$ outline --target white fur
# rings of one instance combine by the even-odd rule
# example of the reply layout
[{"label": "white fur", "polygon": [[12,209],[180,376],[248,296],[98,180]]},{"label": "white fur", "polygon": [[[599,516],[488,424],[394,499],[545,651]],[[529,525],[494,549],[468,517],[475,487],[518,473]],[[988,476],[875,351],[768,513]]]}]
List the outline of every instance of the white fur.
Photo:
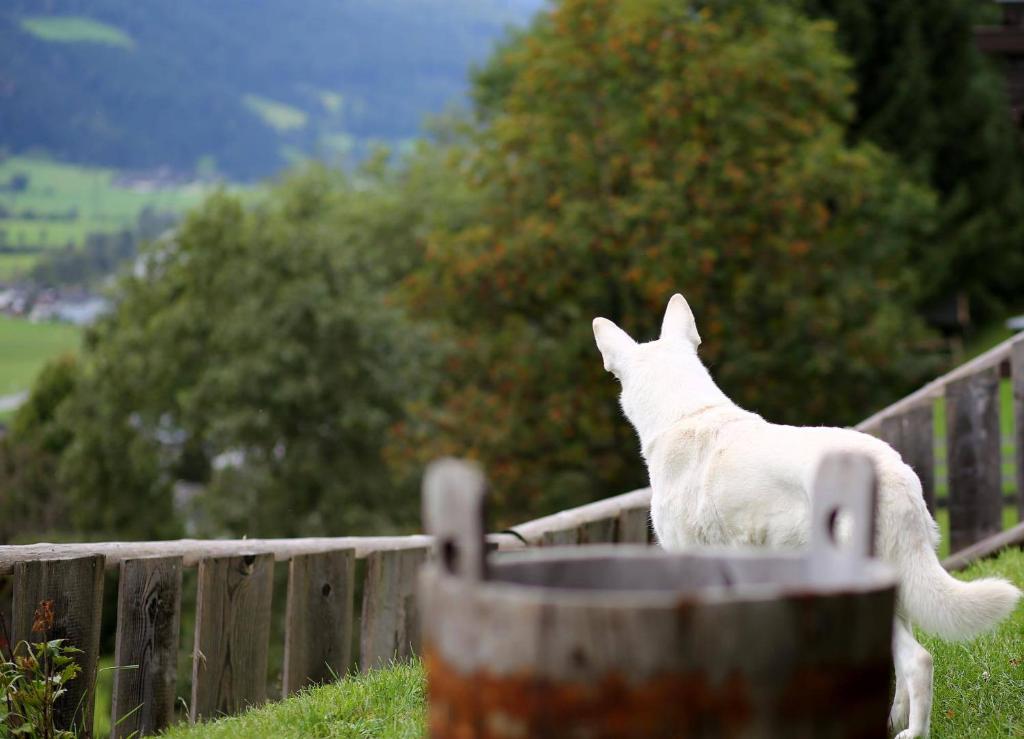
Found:
[{"label": "white fur", "polygon": [[780,548],[804,546],[808,539],[811,483],[820,457],[829,451],[858,452],[868,455],[876,465],[879,493],[876,544],[879,556],[893,565],[899,574],[900,588],[894,641],[897,687],[890,724],[900,739],[927,735],[931,701],[931,656],[915,641],[906,621],[946,639],[966,639],[989,629],[1013,611],[1021,592],[1004,579],[988,578],[968,583],[954,579],[942,568],[936,556],[937,528],[924,502],[919,478],[894,449],[876,438],[846,428],[778,426],[738,407],[718,388],[696,354],[700,341],[692,311],[679,293],[668,303],[659,340],[639,345],[610,320],[594,319],[595,337],[607,368],[621,380],[621,408],[638,433],[652,488],[652,520],[660,545],[671,550],[693,545],[757,545]]}]

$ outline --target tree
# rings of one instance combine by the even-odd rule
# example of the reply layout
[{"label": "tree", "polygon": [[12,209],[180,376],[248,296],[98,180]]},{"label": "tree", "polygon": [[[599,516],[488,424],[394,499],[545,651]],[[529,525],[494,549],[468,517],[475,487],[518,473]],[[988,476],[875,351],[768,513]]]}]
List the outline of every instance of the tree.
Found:
[{"label": "tree", "polygon": [[444,322],[460,349],[448,359],[436,407],[418,406],[396,436],[394,455],[414,469],[431,456],[458,452],[482,459],[495,485],[494,499],[504,522],[629,489],[646,483],[632,434],[615,405],[616,385],[601,367],[589,324],[596,314],[614,319],[637,336],[654,335],[668,296],[681,289],[698,315],[703,356],[722,385],[737,401],[778,421],[849,423],[922,376],[921,328],[912,311],[915,293],[907,255],[930,225],[932,196],[903,177],[894,161],[870,145],[844,145],[852,85],[827,23],[808,21],[789,7],[752,2],[706,3],[700,9],[670,0],[563,0],[494,58],[477,79],[474,140],[456,165],[470,177],[483,204],[471,226],[439,230],[429,243],[424,266],[409,281],[407,296],[415,313]]},{"label": "tree", "polygon": [[73,394],[78,378],[77,364],[72,356],[63,356],[52,361],[41,370],[29,396],[14,415],[9,434],[0,440],[0,542],[8,543],[34,541],[43,536],[52,536],[63,528],[69,512],[68,499],[54,477],[53,471],[61,454],[66,448],[70,439],[69,431],[60,414],[65,401]]},{"label": "tree", "polygon": [[896,155],[910,171],[937,190],[940,200],[935,237],[914,256],[921,264],[924,301],[933,301],[963,290],[974,298],[977,306],[990,315],[998,308],[998,300],[1014,300],[1024,273],[1024,227],[1018,214],[1024,211],[1024,163],[1019,130],[1012,124],[1002,78],[978,49],[972,32],[980,4],[962,0],[805,0],[803,5],[810,13],[835,20],[839,45],[854,61],[856,115],[849,130],[853,141],[870,141]]},{"label": "tree", "polygon": [[[383,152],[352,178],[316,166],[290,175],[259,205],[248,211],[236,197],[219,193],[190,215],[174,236],[146,247],[136,270],[120,282],[115,310],[92,331],[82,358],[82,376],[66,411],[72,439],[60,456],[59,477],[74,504],[76,529],[93,534],[163,536],[176,532],[183,514],[195,534],[274,536],[358,533],[412,528],[419,518],[416,490],[393,481],[381,454],[390,429],[433,376],[432,343],[388,296],[392,286],[419,263],[426,228],[456,216],[458,187],[431,160],[437,153],[425,148],[400,167],[391,167]],[[202,486],[197,511],[172,508],[172,489],[177,480]]]}]

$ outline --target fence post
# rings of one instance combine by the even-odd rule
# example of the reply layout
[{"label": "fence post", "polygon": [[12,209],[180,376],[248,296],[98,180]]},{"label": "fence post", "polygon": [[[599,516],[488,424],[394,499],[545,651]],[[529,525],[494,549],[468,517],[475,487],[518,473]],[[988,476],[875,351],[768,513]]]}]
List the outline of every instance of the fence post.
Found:
[{"label": "fence post", "polygon": [[361,619],[360,660],[362,672],[387,664],[390,659],[404,659],[418,653],[420,645],[419,617],[416,599],[417,571],[427,559],[429,550],[425,547],[373,552],[367,555]]},{"label": "fence post", "polygon": [[557,546],[570,546],[579,544],[579,527],[573,527],[571,528],[545,532],[542,536],[540,542],[540,546],[544,547]]},{"label": "fence post", "polygon": [[616,539],[616,527],[618,515],[611,517],[588,522],[580,525],[578,531],[578,544],[614,543]]},{"label": "fence post", "polygon": [[[73,657],[82,670],[68,685],[67,691],[55,704],[57,728],[75,730],[77,736],[92,737],[95,687],[101,623],[104,559],[102,554],[71,559],[41,560],[15,563],[14,570],[12,628],[13,647],[22,641],[37,642],[45,639],[65,639],[67,644],[83,651]],[[52,601],[53,625],[44,634],[33,631],[34,613],[43,601]]]},{"label": "fence post", "polygon": [[116,739],[156,734],[174,722],[175,685],[177,672],[182,581],[182,557],[152,557],[126,560],[121,562],[118,593],[114,681],[112,699],[112,738]]},{"label": "fence post", "polygon": [[290,560],[285,627],[285,650],[282,689],[284,698],[310,684],[325,682],[346,673],[350,666],[353,612],[354,548],[313,554],[296,555]]},{"label": "fence post", "polygon": [[266,698],[268,648],[272,599],[274,558],[272,554],[251,554],[203,559],[199,562],[195,636],[193,655],[191,714],[192,722],[217,715],[237,713],[249,706],[262,703]]},{"label": "fence post", "polygon": [[935,514],[934,482],[935,478],[933,408],[933,402],[929,401],[881,420],[880,437],[900,453],[904,461],[913,469],[920,479],[924,498],[929,510]]},{"label": "fence post", "polygon": [[996,366],[950,383],[946,388],[947,439],[949,482],[950,549],[953,553],[1002,529],[1001,455],[998,414],[999,372]]},{"label": "fence post", "polygon": [[1014,456],[1016,471],[1016,482],[1017,504],[1019,520],[1024,522],[1024,332],[1015,337],[1012,344],[1011,369],[1013,396],[1014,433]]},{"label": "fence post", "polygon": [[617,524],[617,543],[644,544],[650,543],[651,538],[649,514],[649,508],[624,508],[619,512]]}]

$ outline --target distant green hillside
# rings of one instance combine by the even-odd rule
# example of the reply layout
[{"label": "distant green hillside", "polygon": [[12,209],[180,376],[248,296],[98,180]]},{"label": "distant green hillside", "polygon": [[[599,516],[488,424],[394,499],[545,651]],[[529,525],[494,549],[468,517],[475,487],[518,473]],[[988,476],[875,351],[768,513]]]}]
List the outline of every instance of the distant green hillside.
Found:
[{"label": "distant green hillside", "polygon": [[524,25],[544,0],[186,0],[141,3],[135,0],[4,0],[0,8],[0,151],[19,154],[42,150],[56,160],[139,170],[166,164],[188,172],[204,161],[234,180],[271,174],[292,157],[314,155],[336,156],[362,151],[372,139],[398,143],[419,133],[424,114],[437,113],[464,94],[468,69],[484,59],[509,25]]}]

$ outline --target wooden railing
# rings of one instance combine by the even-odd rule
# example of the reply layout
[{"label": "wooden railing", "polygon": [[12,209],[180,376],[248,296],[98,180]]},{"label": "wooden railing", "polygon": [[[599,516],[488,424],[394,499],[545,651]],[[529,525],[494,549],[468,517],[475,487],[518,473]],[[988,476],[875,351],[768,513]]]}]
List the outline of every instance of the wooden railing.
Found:
[{"label": "wooden railing", "polygon": [[[1010,442],[1015,469],[1015,501],[1020,521],[1024,521],[1024,334],[1014,336],[974,359],[932,381],[913,393],[867,418],[855,428],[884,439],[897,449],[920,476],[929,507],[934,511],[940,502],[936,499],[936,413],[942,407],[945,420],[941,444],[945,451],[949,495],[944,502],[949,510],[950,550],[955,553],[1003,530],[1004,482],[1002,473],[1004,442]],[[1013,439],[1002,439],[1000,417],[1000,383],[1008,378],[1012,388]]]},{"label": "wooden railing", "polygon": [[[234,713],[266,701],[275,561],[287,563],[287,590],[283,636],[282,695],[343,674],[355,665],[351,655],[354,629],[358,630],[358,667],[364,670],[417,652],[419,640],[415,593],[416,571],[430,554],[431,537],[415,535],[400,537],[363,537],[44,544],[0,547],[0,576],[13,578],[12,642],[30,638],[34,611],[40,602],[53,601],[56,620],[48,638],[65,638],[84,651],[77,658],[83,669],[57,707],[61,723],[91,732],[100,642],[105,571],[117,572],[117,599],[112,722],[114,738],[153,734],[175,721],[176,680],[182,618],[183,570],[197,569],[189,719],[193,721]],[[489,537],[490,547],[500,550],[581,542],[649,542],[649,492],[642,489],[533,521]],[[355,593],[363,594],[357,613]]]},{"label": "wooden railing", "polygon": [[[47,544],[0,547],[0,577],[13,578],[12,641],[30,638],[34,610],[41,601],[53,601],[57,618],[49,638],[67,637],[79,649],[82,673],[58,706],[63,724],[91,729],[106,571],[118,573],[112,721],[114,737],[153,734],[175,721],[176,678],[182,618],[183,571],[196,568],[195,608],[189,717],[192,721],[233,713],[266,700],[275,562],[287,564],[287,590],[283,634],[282,695],[347,672],[356,662],[362,670],[415,653],[419,643],[415,593],[416,570],[430,555],[430,536]],[[1000,378],[1011,377],[1013,382],[1018,503],[1024,511],[1024,338],[1007,341],[868,418],[856,428],[889,440],[920,473],[931,508],[936,507],[935,403],[945,401],[950,528],[954,552],[1002,529],[1001,439],[998,414]],[[607,542],[646,543],[651,540],[649,521],[650,490],[641,489],[535,520],[489,536],[490,547],[505,551],[524,547]],[[1024,525],[996,537],[1001,542],[1021,542]],[[994,545],[983,542],[964,553],[987,553]],[[948,564],[956,567],[968,559],[953,557]]]}]

